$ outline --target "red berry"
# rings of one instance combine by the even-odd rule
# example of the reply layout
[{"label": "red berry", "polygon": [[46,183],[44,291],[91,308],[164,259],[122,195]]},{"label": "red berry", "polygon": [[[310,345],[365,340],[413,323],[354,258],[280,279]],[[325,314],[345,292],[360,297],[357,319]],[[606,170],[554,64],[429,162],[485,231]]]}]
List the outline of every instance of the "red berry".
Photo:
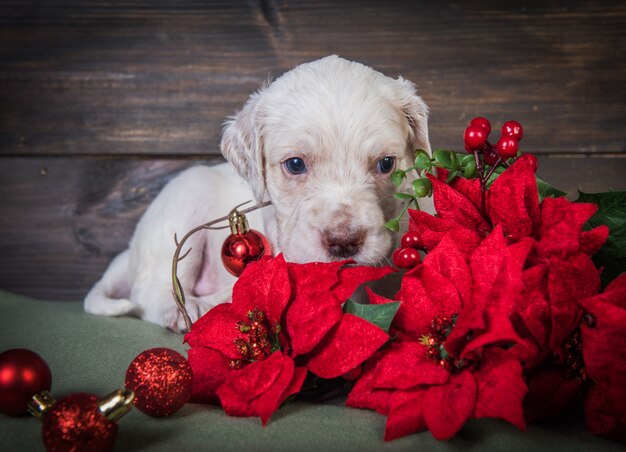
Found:
[{"label": "red berry", "polygon": [[419,249],[423,247],[423,243],[420,236],[417,232],[412,231],[408,231],[402,236],[401,241],[401,248],[412,248]]},{"label": "red berry", "polygon": [[502,137],[509,137],[519,141],[523,138],[523,129],[520,123],[516,121],[506,121],[502,127],[501,133]]},{"label": "red berry", "polygon": [[417,250],[410,248],[399,248],[394,251],[392,255],[392,260],[395,266],[401,268],[412,268],[419,264],[420,260],[420,256]]},{"label": "red berry", "polygon": [[498,142],[496,146],[496,151],[501,158],[505,160],[516,156],[519,148],[518,140],[514,138],[503,136]]},{"label": "red berry", "polygon": [[490,133],[491,129],[491,125],[490,123],[486,118],[482,117],[476,117],[471,120],[470,125],[473,126],[478,126],[483,128],[488,136]]},{"label": "red berry", "polygon": [[479,126],[470,125],[470,126],[466,128],[464,135],[464,143],[466,150],[474,151],[479,149],[486,143],[487,139],[487,134],[484,128]]}]

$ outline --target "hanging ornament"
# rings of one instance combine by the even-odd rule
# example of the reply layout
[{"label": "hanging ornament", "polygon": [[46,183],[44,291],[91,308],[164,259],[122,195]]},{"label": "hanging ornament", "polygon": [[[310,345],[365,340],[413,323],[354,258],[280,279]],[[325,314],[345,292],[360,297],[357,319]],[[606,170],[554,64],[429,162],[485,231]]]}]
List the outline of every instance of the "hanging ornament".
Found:
[{"label": "hanging ornament", "polygon": [[29,410],[34,416],[42,420],[42,436],[46,450],[53,452],[70,451],[74,452],[103,451],[109,451],[113,449],[118,429],[117,421],[131,409],[134,396],[132,391],[117,390],[103,398],[99,398],[95,395],[86,393],[77,393],[69,395],[57,402],[45,391],[33,397]]},{"label": "hanging ornament", "polygon": [[248,222],[244,214],[233,208],[229,216],[229,221],[231,233],[224,242],[221,254],[223,263],[226,269],[233,275],[238,277],[250,262],[257,260],[263,256],[271,254],[271,247],[268,241],[260,232],[249,229]]},{"label": "hanging ornament", "polygon": [[35,394],[51,389],[51,372],[45,361],[36,353],[27,349],[11,349],[0,354],[0,412],[10,416],[19,416],[27,414],[28,403]]},{"label": "hanging ornament", "polygon": [[130,364],[126,373],[126,388],[135,391],[135,406],[144,413],[156,417],[168,416],[179,410],[189,399],[191,395],[193,380],[191,367],[188,362],[181,354],[174,350],[166,348],[152,348],[140,353]]}]

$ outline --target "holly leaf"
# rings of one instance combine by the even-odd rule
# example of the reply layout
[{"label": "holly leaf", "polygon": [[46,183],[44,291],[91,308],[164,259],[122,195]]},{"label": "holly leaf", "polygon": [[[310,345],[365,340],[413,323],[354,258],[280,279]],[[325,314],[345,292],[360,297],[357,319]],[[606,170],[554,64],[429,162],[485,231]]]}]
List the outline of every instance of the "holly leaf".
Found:
[{"label": "holly leaf", "polygon": [[556,188],[548,183],[537,177],[536,177],[538,189],[540,202],[547,197],[561,197],[567,195],[567,193],[560,190]]},{"label": "holly leaf", "polygon": [[595,265],[599,268],[604,267],[601,276],[604,287],[626,269],[626,191],[616,191],[592,194],[579,191],[579,197],[576,202],[595,203],[598,207],[598,211],[585,223],[585,229],[591,229],[601,225],[606,225],[609,229],[609,237],[600,250],[592,257]]},{"label": "holly leaf", "polygon": [[343,308],[344,313],[352,314],[365,320],[377,326],[387,332],[400,306],[400,302],[393,302],[381,304],[359,304],[348,298]]},{"label": "holly leaf", "polygon": [[433,157],[438,164],[443,167],[449,169],[453,169],[453,163],[451,155],[454,152],[452,151],[442,149],[438,149],[433,152]]}]

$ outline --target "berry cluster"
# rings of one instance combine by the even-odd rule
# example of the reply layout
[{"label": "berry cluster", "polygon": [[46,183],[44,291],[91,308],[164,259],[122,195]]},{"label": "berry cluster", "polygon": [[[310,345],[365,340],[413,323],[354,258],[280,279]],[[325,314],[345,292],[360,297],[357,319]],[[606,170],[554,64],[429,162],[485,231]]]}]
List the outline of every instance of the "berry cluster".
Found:
[{"label": "berry cluster", "polygon": [[444,346],[444,343],[456,323],[457,315],[454,313],[451,317],[445,316],[435,316],[429,327],[429,334],[425,335],[420,338],[420,343],[427,348],[426,353],[428,357],[439,364],[443,368],[451,372],[457,373],[467,366],[467,361],[450,356]]},{"label": "berry cluster", "polygon": [[242,337],[235,340],[235,346],[242,359],[234,359],[229,361],[229,367],[236,369],[242,368],[245,364],[257,361],[261,361],[270,356],[272,352],[280,349],[280,341],[278,336],[280,332],[280,325],[271,328],[264,313],[260,309],[255,309],[247,313],[248,321],[237,321],[237,328]]},{"label": "berry cluster", "polygon": [[413,231],[408,231],[402,236],[400,248],[395,250],[392,255],[392,260],[394,265],[399,268],[405,268],[409,269],[417,266],[420,262],[420,254],[417,250],[424,249],[423,243],[418,233]]},{"label": "berry cluster", "polygon": [[520,123],[516,121],[508,121],[503,124],[501,131],[501,137],[495,146],[488,142],[488,137],[491,131],[491,124],[485,117],[477,117],[472,119],[469,126],[465,129],[464,136],[464,146],[467,152],[471,154],[477,152],[481,152],[486,164],[493,165],[498,165],[501,161],[505,161],[516,156],[519,149],[519,142],[523,137],[523,129]]}]

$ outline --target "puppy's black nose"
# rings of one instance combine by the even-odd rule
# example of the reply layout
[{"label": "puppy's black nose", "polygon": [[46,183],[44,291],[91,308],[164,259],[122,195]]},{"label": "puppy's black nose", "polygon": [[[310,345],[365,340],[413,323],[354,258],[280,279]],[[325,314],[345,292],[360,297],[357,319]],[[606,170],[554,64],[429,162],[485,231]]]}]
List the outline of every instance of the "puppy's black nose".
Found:
[{"label": "puppy's black nose", "polygon": [[360,250],[365,240],[366,232],[361,230],[359,230],[354,232],[346,234],[339,234],[333,231],[325,231],[322,236],[322,242],[324,246],[333,257],[348,258],[357,254]]}]

